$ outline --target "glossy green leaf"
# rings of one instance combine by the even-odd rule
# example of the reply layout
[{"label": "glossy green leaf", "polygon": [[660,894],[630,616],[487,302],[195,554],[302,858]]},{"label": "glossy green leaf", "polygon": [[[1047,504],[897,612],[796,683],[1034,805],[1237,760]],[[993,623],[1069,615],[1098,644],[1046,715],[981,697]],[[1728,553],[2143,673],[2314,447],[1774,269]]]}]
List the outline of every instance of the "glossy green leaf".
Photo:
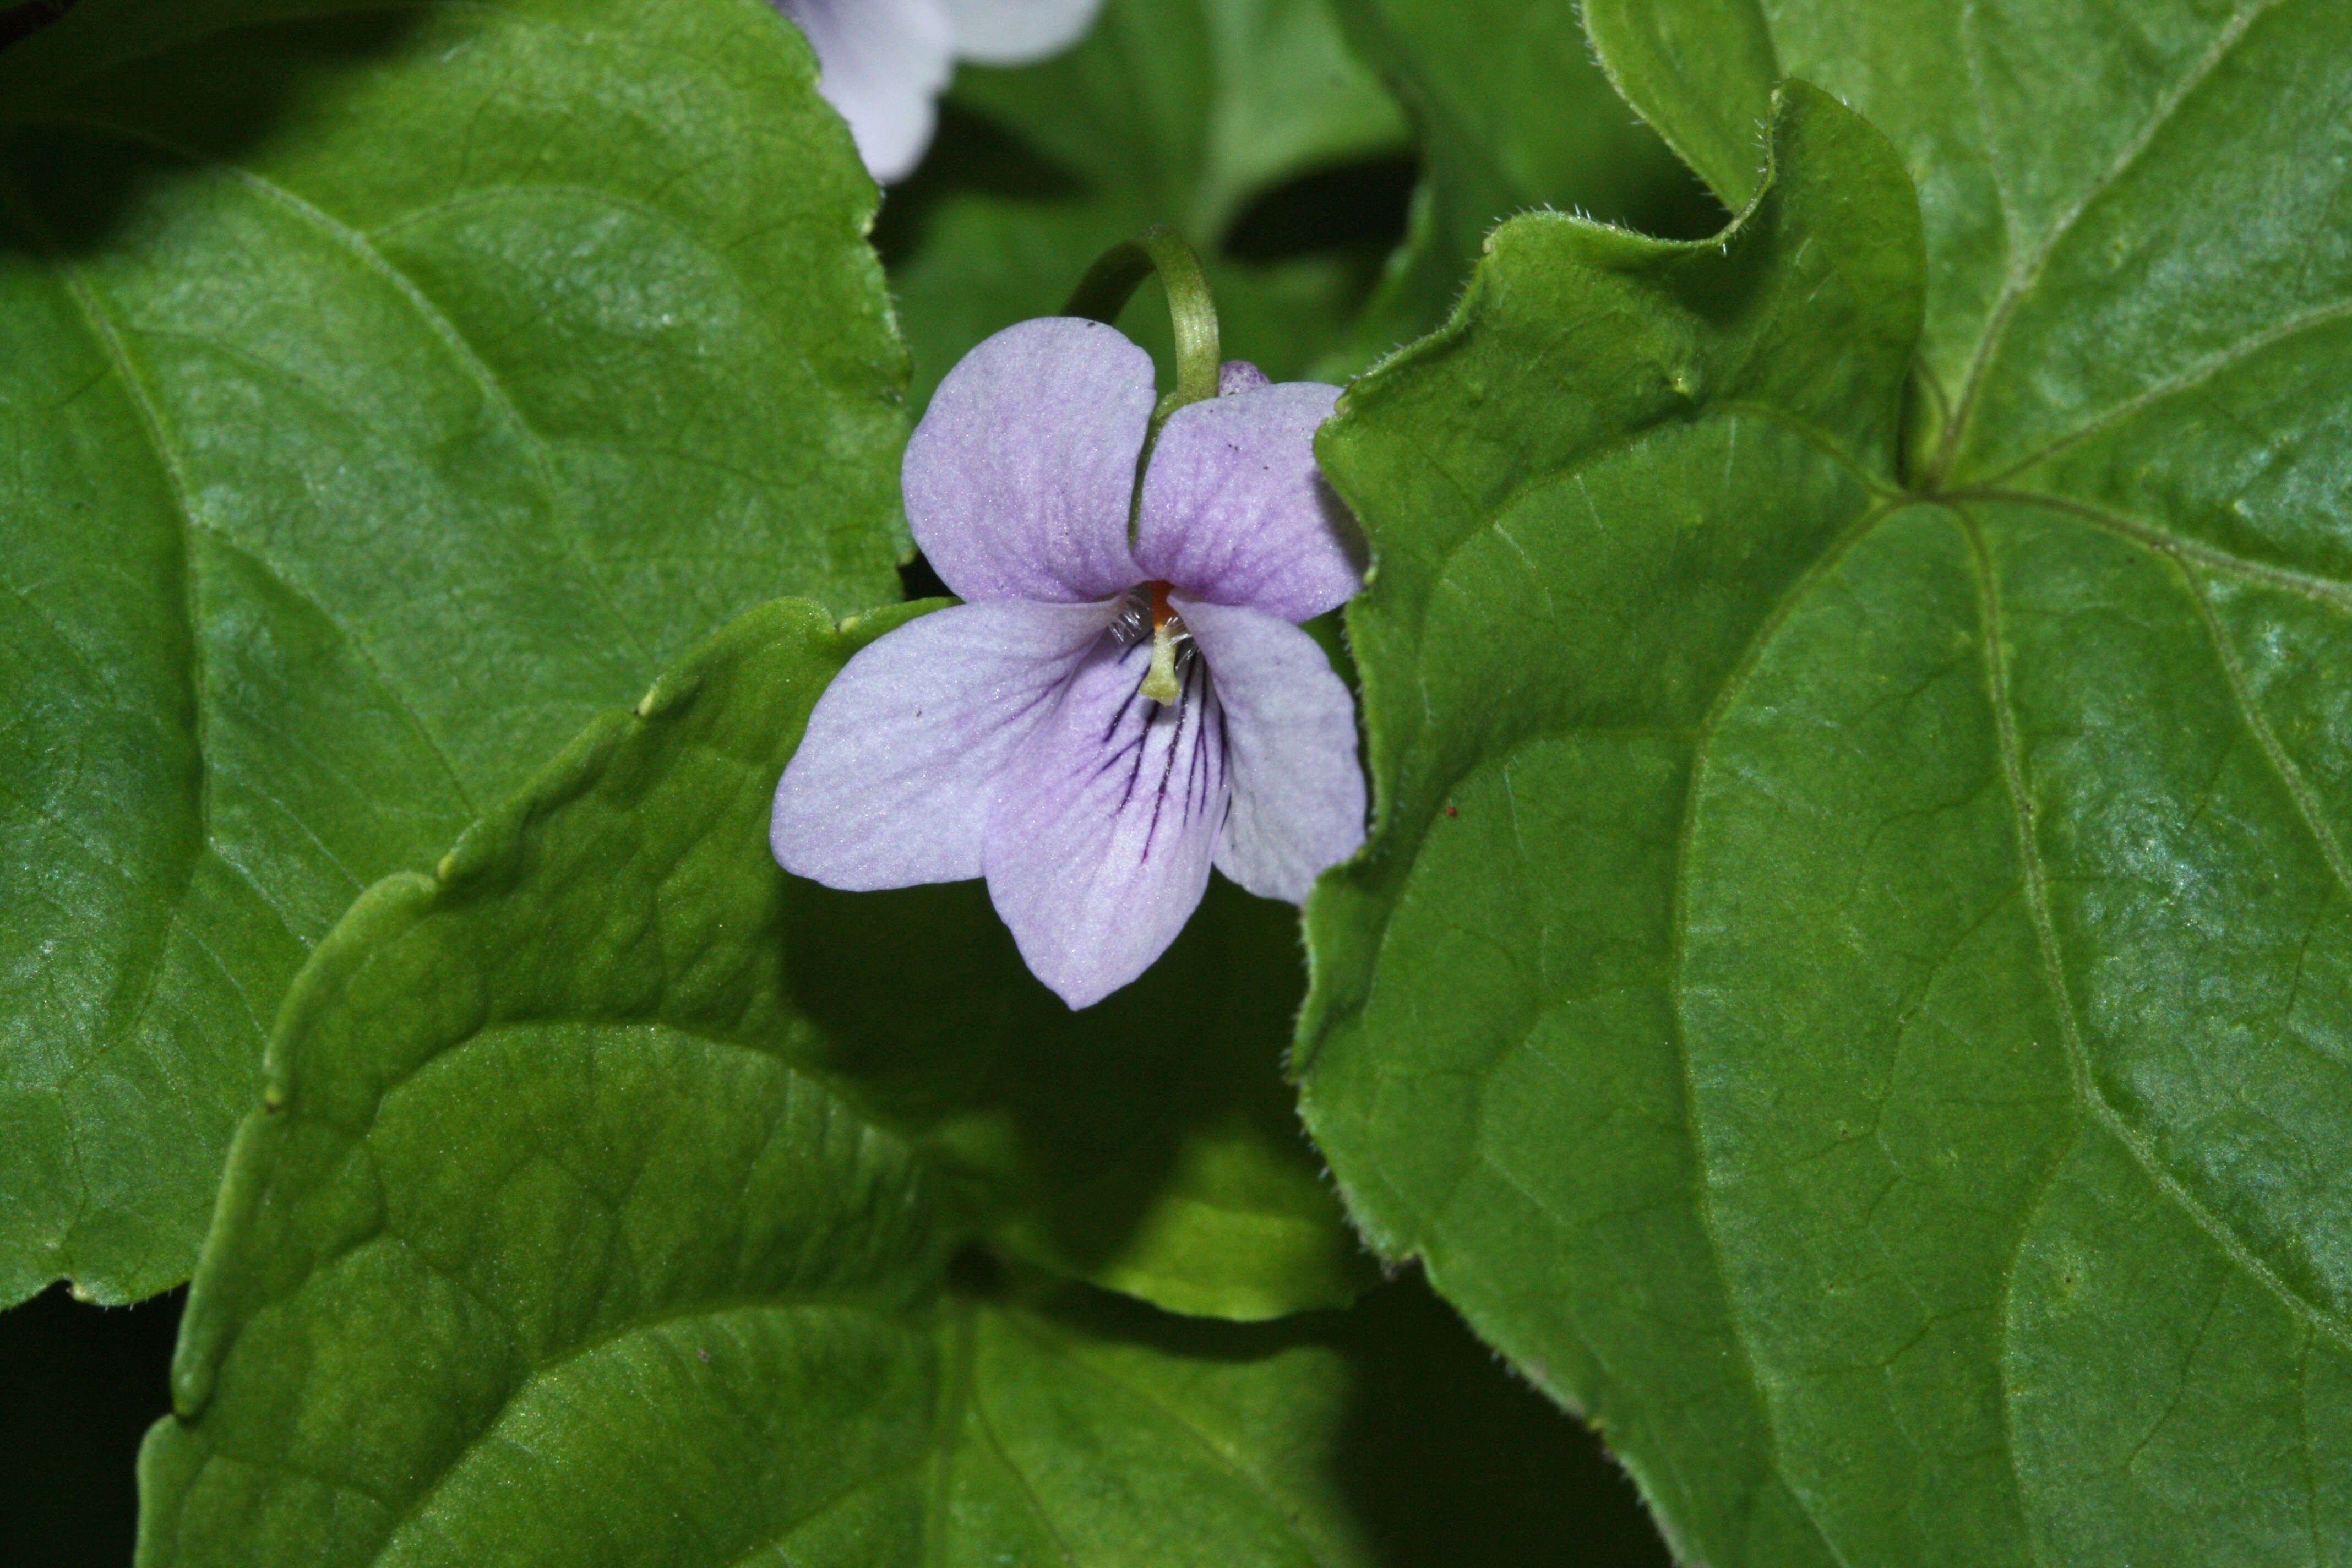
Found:
[{"label": "glossy green leaf", "polygon": [[1415,121],[1423,143],[1423,172],[1407,244],[1391,258],[1382,282],[1344,349],[1325,365],[1328,373],[1352,372],[1387,350],[1436,328],[1457,300],[1487,234],[1506,216],[1535,207],[1570,211],[1655,235],[1684,238],[1713,231],[1725,216],[1653,132],[1632,119],[1593,60],[1572,0],[1333,0],[1351,43],[1390,81]]},{"label": "glossy green leaf", "polygon": [[[1635,108],[1687,153],[1729,202],[1744,201],[1759,163],[1696,153],[1753,123],[1781,73],[1816,82],[1865,116],[1896,145],[1919,193],[1930,273],[1916,444],[1922,480],[1979,483],[2146,399],[2179,404],[2212,370],[2240,365],[2258,345],[2305,357],[2319,352],[2343,292],[2347,15],[2327,0],[1592,0],[1594,42]],[[2226,471],[2229,459],[2200,454],[2184,464]]]},{"label": "glossy green leaf", "polygon": [[[801,889],[769,865],[760,826],[772,776],[827,679],[866,640],[920,609],[893,609],[837,631],[814,605],[785,601],[740,620],[628,713],[600,721],[510,805],[475,826],[433,876],[399,875],[366,893],[302,970],[272,1042],[268,1102],[244,1123],[185,1317],[173,1382],[179,1415],[155,1429],[143,1458],[142,1564],[545,1563],[1361,1563],[1398,1529],[1368,1470],[1466,1442],[1474,1417],[1519,1436],[1556,1487],[1611,1484],[1528,1420],[1439,1308],[1399,1302],[1258,1327],[1177,1320],[1085,1290],[992,1287],[950,1259],[986,1211],[956,1156],[892,1130],[870,1107],[890,1097],[828,1061],[823,1025],[784,1002],[779,976],[792,967],[861,969],[920,987],[924,949],[871,926],[778,939]],[[1494,1494],[1459,1475],[1423,1494],[1440,1515]],[[1408,1359],[1446,1385],[1412,1394],[1383,1367]],[[1557,1542],[1564,1521],[1540,1500],[1520,1511]],[[1150,1094],[1148,1064],[1124,1092]]]},{"label": "glossy green leaf", "polygon": [[[1674,250],[1540,219],[1507,227],[1452,328],[1362,385],[1323,453],[1379,552],[1380,580],[1351,614],[1382,805],[1373,851],[1311,906],[1310,1121],[1379,1245],[1424,1256],[1437,1285],[1529,1373],[1599,1417],[1687,1552],[1717,1563],[2331,1563],[2352,1544],[2352,989],[2343,835],[2352,780],[2345,302],[2352,275],[2352,14],[2284,1],[2253,7],[1765,6],[1781,69],[1812,72],[1889,131],[1895,152],[1814,90],[1787,88],[1772,176],[1724,247]],[[1698,8],[1606,6],[1643,25],[1598,37],[1681,37],[1682,59],[1610,63],[1633,91],[1664,70],[1733,126],[1749,100],[1715,96]]]},{"label": "glossy green leaf", "polygon": [[230,1131],[258,1089],[262,1040],[289,977],[358,889],[398,866],[422,865],[574,731],[747,602],[789,589],[849,608],[890,595],[903,359],[864,227],[876,198],[792,28],[750,0],[526,0],[502,6],[309,0],[92,0],[0,58],[0,666],[13,696],[0,760],[0,1302],[64,1274],[101,1300],[131,1299],[182,1279],[194,1258]]},{"label": "glossy green leaf", "polygon": [[[1041,65],[1015,69],[962,68],[931,160],[909,184],[891,192],[878,233],[900,298],[900,319],[914,355],[917,404],[970,347],[1016,320],[1056,312],[1099,253],[1157,222],[1175,225],[1204,257],[1218,297],[1227,356],[1253,359],[1281,379],[1301,375],[1340,335],[1370,285],[1374,258],[1340,252],[1253,263],[1224,253],[1231,228],[1249,200],[1318,170],[1404,151],[1406,128],[1392,100],[1347,50],[1321,0],[1111,0],[1079,47]],[[1147,289],[1122,326],[1163,354],[1167,333],[1156,291]]]}]

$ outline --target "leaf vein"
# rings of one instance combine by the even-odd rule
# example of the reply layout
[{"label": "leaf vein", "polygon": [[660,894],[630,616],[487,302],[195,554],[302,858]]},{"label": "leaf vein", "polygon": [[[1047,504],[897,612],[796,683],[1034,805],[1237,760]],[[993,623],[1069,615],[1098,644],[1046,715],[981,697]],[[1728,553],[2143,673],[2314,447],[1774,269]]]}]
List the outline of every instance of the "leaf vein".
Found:
[{"label": "leaf vein", "polygon": [[2190,561],[2220,573],[2280,588],[2336,611],[2352,615],[2352,584],[2247,558],[2140,520],[2053,492],[2012,490],[1987,488],[1955,491],[1940,499],[1954,504],[1979,501],[2045,508],[2063,512],[2136,542],[2155,552]]},{"label": "leaf vein", "polygon": [[2209,81],[2248,31],[2285,0],[2257,0],[2223,25],[2205,52],[2158,102],[2150,115],[2106,167],[2076,195],[2031,254],[2016,253],[1971,356],[1956,404],[1953,419],[1947,426],[1936,467],[1938,474],[1948,472],[1990,373],[1990,363],[2013,318],[2017,306],[2038,284],[2051,259],[2090,206],[2132,170],[2187,100]]},{"label": "leaf vein", "polygon": [[2295,1318],[2344,1348],[2352,1349],[2352,1330],[2295,1290],[2259,1258],[2169,1172],[2101,1090],[2074,1013],[2049,900],[2046,874],[2033,843],[2032,816],[2001,647],[2000,597],[1980,527],[1965,510],[1955,506],[1975,558],[1981,597],[1989,684],[1992,692],[1996,737],[2018,837],[2021,868],[2042,962],[2058,1016],[2059,1031],[2077,1098],[2087,1115],[2122,1148],[2153,1186],[2199,1228],[2230,1261],[2265,1288]]},{"label": "leaf vein", "polygon": [[2177,559],[2168,563],[2179,574],[2220,662],[2234,702],[2263,752],[2293,801],[2298,816],[2342,891],[2352,895],[2352,866],[2348,866],[2344,850],[2320,812],[2315,794],[2261,710],[2249,686],[2243,666],[2210,604],[2190,573]]},{"label": "leaf vein", "polygon": [[1325,1568],[1339,1568],[1318,1545],[1297,1531],[1296,1515],[1273,1490],[1265,1479],[1240,1463],[1227,1450],[1160,1398],[1079,1355],[1014,1319],[1007,1318],[1009,1324],[1045,1353],[1122,1393],[1160,1415],[1224,1469],[1245,1482],[1281,1523],[1284,1531],[1306,1549],[1312,1560]]},{"label": "leaf vein", "polygon": [[2042,444],[1997,473],[1971,482],[1970,489],[1998,487],[2069,447],[2127,420],[2152,405],[2221,376],[2237,364],[2281,343],[2352,317],[2352,298],[2299,313],[2228,346],[2189,368],[2149,386],[2134,396],[2095,415],[2074,428]]},{"label": "leaf vein", "polygon": [[[379,1561],[398,1532],[418,1520],[472,1454],[498,1436],[504,1416],[535,1388],[567,1366],[622,1341],[678,1322],[746,1310],[785,1312],[846,1311],[889,1319],[892,1315],[877,1302],[821,1291],[782,1290],[706,1299],[633,1319],[546,1360],[529,1363],[526,1372],[500,1399],[498,1410],[452,1454],[428,1483],[387,1522],[372,1559]],[[464,1292],[507,1326],[510,1337],[520,1340],[511,1317],[395,1232],[378,1232],[381,1240],[407,1249],[425,1268]]]}]

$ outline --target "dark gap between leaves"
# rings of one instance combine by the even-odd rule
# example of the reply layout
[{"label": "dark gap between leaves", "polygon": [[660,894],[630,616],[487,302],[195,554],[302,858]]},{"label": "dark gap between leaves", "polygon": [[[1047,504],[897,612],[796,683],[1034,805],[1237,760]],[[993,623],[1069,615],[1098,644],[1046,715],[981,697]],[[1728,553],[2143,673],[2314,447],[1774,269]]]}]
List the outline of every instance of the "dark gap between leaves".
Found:
[{"label": "dark gap between leaves", "polygon": [[1231,258],[1261,265],[1339,251],[1370,253],[1376,265],[1404,240],[1420,163],[1412,155],[1395,155],[1316,170],[1266,191],[1251,201],[1228,227],[1222,247]]},{"label": "dark gap between leaves", "polygon": [[4,49],[61,18],[76,0],[27,0],[24,3],[0,9],[0,49]]},{"label": "dark gap between leaves", "polygon": [[138,1516],[134,1460],[146,1429],[170,1412],[169,1366],[185,1293],[184,1287],[129,1308],[103,1308],[77,1300],[60,1285],[0,1315],[0,1563],[41,1568],[48,1564],[127,1565],[131,1561]]},{"label": "dark gap between leaves", "polygon": [[[275,132],[284,112],[324,82],[362,73],[396,50],[425,20],[422,9],[351,12],[321,22],[306,33],[303,51],[255,49],[225,34],[206,34],[121,66],[109,78],[122,89],[176,102],[207,127],[199,164],[113,132],[60,122],[38,128],[39,157],[16,157],[12,170],[29,216],[0,224],[0,254],[16,252],[36,258],[42,267],[101,251],[114,242],[126,220],[156,191],[206,176],[205,168],[234,165]],[[54,21],[58,14],[31,15],[58,0],[37,0],[0,12],[0,47]]]},{"label": "dark gap between leaves", "polygon": [[1714,238],[1730,224],[1734,216],[1695,174],[1676,162],[1679,176],[1647,188],[1622,216],[1612,216],[1610,220],[1641,234],[1665,240],[1691,242]]},{"label": "dark gap between leaves", "polygon": [[917,551],[909,559],[900,563],[897,567],[904,599],[908,602],[938,597],[953,597],[952,592],[920,552]]},{"label": "dark gap between leaves", "polygon": [[1379,1568],[1672,1568],[1672,1559],[1632,1483],[1595,1432],[1511,1373],[1414,1271],[1376,1288],[1348,1310],[1310,1311],[1265,1322],[1240,1323],[1173,1315],[1109,1292],[1083,1288],[1066,1290],[1032,1309],[1089,1337],[1139,1345],[1192,1361],[1244,1363],[1316,1344],[1339,1352],[1349,1363],[1350,1384],[1332,1449],[1338,1489],[1354,1513]]}]

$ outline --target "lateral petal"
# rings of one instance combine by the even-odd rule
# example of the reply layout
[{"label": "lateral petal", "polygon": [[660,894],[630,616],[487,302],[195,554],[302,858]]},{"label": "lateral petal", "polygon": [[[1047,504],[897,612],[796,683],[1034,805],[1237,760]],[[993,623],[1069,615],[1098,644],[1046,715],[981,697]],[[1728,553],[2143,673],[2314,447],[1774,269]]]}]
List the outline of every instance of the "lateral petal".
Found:
[{"label": "lateral petal", "polygon": [[909,527],[934,570],[958,595],[971,602],[1017,599],[1064,603],[1100,600],[1142,581],[1128,545],[1129,514],[1137,462],[1156,397],[1150,356],[1113,328],[1076,318],[1041,318],[1020,322],[993,335],[967,354],[941,383],[908,444],[902,473]]},{"label": "lateral petal", "polygon": [[853,658],[816,702],[802,742],[778,784],[772,819],[772,849],[784,869],[835,888],[862,891],[982,876],[986,826],[1012,758],[1052,715],[1055,699],[1116,613],[1116,605],[1052,605],[1003,603],[954,606],[923,616],[877,640]]},{"label": "lateral petal", "polygon": [[1355,521],[1319,474],[1313,450],[1313,433],[1330,415],[1339,389],[1320,384],[1291,383],[1254,387],[1185,405],[1168,419],[1155,445],[1141,495],[1135,557],[1143,573],[1204,601],[1256,607],[1295,623],[1310,618],[1347,600],[1361,584]]},{"label": "lateral petal", "polygon": [[1311,637],[1273,614],[1171,596],[1212,672],[1223,719],[1234,800],[1215,853],[1216,867],[1252,893],[1300,904],[1322,870],[1352,856],[1365,837],[1366,785],[1360,763],[1353,699]]},{"label": "lateral petal", "polygon": [[1204,668],[1197,658],[1180,666],[1181,700],[1164,707],[1138,693],[1150,659],[1149,641],[1124,647],[1108,641],[1087,656],[1051,720],[1037,731],[1011,771],[988,828],[985,862],[991,897],[1033,973],[1074,1008],[1087,1006],[1139,976],[1174,940],[1203,893],[1228,798],[1223,720]]}]

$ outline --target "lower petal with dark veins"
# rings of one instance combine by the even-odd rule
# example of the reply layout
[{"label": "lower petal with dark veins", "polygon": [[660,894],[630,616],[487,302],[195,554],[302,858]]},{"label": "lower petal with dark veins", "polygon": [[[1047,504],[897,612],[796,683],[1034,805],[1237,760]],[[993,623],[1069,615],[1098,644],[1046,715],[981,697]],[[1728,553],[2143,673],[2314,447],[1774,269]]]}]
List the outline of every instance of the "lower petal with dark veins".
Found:
[{"label": "lower petal with dark veins", "polygon": [[1074,1008],[1087,1005],[1139,977],[1174,940],[1202,897],[1230,800],[1224,719],[1204,661],[1193,653],[1179,663],[1180,700],[1163,706],[1137,690],[1149,667],[1150,646],[1107,636],[1081,666],[1052,718],[1034,732],[1009,770],[987,831],[983,861],[992,900],[1034,973]]}]

